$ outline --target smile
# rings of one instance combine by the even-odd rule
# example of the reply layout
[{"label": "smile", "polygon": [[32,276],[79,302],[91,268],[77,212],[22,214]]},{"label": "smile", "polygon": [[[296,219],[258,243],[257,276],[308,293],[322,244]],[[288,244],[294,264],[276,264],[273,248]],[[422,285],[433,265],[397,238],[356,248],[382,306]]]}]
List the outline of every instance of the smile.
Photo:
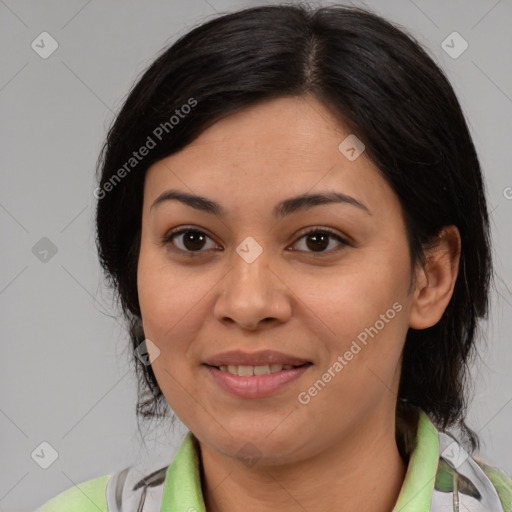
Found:
[{"label": "smile", "polygon": [[247,365],[224,365],[217,367],[220,371],[229,373],[233,375],[243,376],[247,377],[254,376],[267,375],[267,374],[279,372],[283,370],[290,370],[299,366],[292,365],[272,364],[266,365],[253,366]]},{"label": "smile", "polygon": [[304,375],[312,365],[312,363],[306,363],[299,366],[275,364],[254,366],[242,365],[214,366],[204,365],[215,383],[219,389],[231,395],[240,398],[251,399],[269,397],[284,389],[289,385]]}]

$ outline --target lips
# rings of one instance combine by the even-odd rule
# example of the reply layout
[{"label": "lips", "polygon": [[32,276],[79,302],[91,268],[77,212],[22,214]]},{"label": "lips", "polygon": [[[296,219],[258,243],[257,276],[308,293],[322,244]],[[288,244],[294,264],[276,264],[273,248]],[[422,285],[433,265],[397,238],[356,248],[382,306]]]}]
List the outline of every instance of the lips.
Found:
[{"label": "lips", "polygon": [[[299,367],[295,367],[261,375],[252,374],[252,376],[242,375],[235,375],[213,366],[204,365],[204,367],[218,387],[218,389],[234,397],[245,399],[263,399],[274,395],[281,391],[283,391],[309,371],[311,363],[307,363]],[[262,367],[246,367],[240,366],[236,368],[252,368],[254,369]]]},{"label": "lips", "polygon": [[204,364],[219,368],[222,366],[252,366],[252,367],[269,365],[277,365],[297,367],[311,362],[293,355],[286,354],[278,351],[266,350],[250,353],[237,350],[221,353],[208,358]]},{"label": "lips", "polygon": [[268,397],[284,389],[309,371],[309,367],[313,365],[312,362],[300,357],[272,350],[263,350],[251,353],[238,350],[220,353],[207,358],[203,365],[221,390],[239,398],[250,399],[255,399]]}]

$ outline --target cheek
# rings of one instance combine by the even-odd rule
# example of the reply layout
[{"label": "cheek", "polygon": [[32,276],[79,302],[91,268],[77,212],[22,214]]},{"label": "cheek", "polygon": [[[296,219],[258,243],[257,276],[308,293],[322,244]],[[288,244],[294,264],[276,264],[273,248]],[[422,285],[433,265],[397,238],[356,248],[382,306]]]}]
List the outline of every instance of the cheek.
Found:
[{"label": "cheek", "polygon": [[190,300],[187,288],[182,286],[183,277],[178,273],[169,271],[168,265],[157,252],[143,242],[140,251],[137,276],[138,294],[145,335],[156,343],[160,349],[164,349],[164,333],[171,333],[172,328],[184,314]]},{"label": "cheek", "polygon": [[313,331],[315,326],[328,325],[321,330],[329,334],[317,338],[322,345],[324,355],[313,377],[305,382],[300,391],[310,396],[314,404],[309,411],[321,415],[327,410],[335,416],[350,418],[364,410],[373,410],[384,397],[395,399],[395,381],[399,367],[402,348],[408,326],[405,297],[385,279],[372,279],[371,275],[354,273],[349,277],[332,278],[321,293],[308,302],[311,310],[308,330]]},{"label": "cheek", "polygon": [[[410,279],[407,246],[398,246],[396,251],[377,250],[359,254],[353,261],[322,277],[315,276],[301,277],[299,295],[308,306],[309,330],[321,329],[318,338],[322,342],[326,356],[319,371],[329,370],[342,378],[333,379],[332,391],[338,388],[360,390],[352,396],[359,397],[359,392],[366,386],[383,388],[383,382],[390,386],[399,361],[408,326],[409,289]],[[343,359],[343,371],[336,371],[331,367],[340,355]]]},{"label": "cheek", "polygon": [[[330,333],[343,341],[356,336],[361,331],[372,325],[398,301],[404,309],[409,285],[408,259],[395,255],[385,256],[375,253],[354,256],[354,264],[348,264],[321,275],[301,276],[300,280],[294,279],[295,283],[301,283],[297,293],[310,308],[316,318],[322,321]],[[388,316],[399,319],[393,309]]]},{"label": "cheek", "polygon": [[209,301],[209,294],[219,280],[217,273],[201,271],[191,266],[172,264],[165,256],[164,252],[142,246],[139,259],[137,280],[138,284],[138,293],[145,335],[157,344],[163,354],[183,354],[192,349],[191,340],[197,337],[207,313],[205,309]]},{"label": "cheek", "polygon": [[173,318],[179,316],[180,310],[187,304],[187,287],[182,286],[185,277],[181,272],[172,269],[168,259],[164,257],[165,252],[158,247],[153,247],[152,243],[143,238],[139,256],[137,276],[138,295],[143,319],[157,324],[166,319],[166,323],[172,325]]},{"label": "cheek", "polygon": [[163,393],[172,410],[176,412],[182,421],[189,425],[191,411],[195,411],[195,401],[191,398],[200,395],[190,374],[192,365],[197,363],[191,350],[193,340],[201,327],[200,315],[205,313],[201,309],[201,299],[207,291],[202,288],[208,287],[208,279],[194,279],[192,270],[172,266],[156,251],[141,246],[138,268],[138,292],[145,336],[156,344],[160,352],[152,363],[152,369]]}]

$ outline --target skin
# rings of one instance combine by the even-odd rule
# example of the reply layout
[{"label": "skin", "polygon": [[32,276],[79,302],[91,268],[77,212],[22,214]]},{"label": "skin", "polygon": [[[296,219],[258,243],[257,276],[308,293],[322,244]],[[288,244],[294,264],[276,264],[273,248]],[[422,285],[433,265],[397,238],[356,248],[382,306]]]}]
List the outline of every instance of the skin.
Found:
[{"label": "skin", "polygon": [[[448,304],[457,275],[460,241],[456,227],[445,228],[436,247],[427,252],[427,266],[414,268],[414,282],[402,210],[397,197],[364,152],[352,162],[337,148],[349,133],[335,116],[312,96],[274,99],[221,119],[181,151],[154,164],[147,173],[144,189],[141,246],[138,267],[138,289],[145,334],[161,351],[151,364],[169,406],[200,441],[203,491],[207,511],[244,511],[321,511],[325,510],[389,512],[394,506],[405,476],[406,464],[400,457],[395,440],[395,411],[403,345],[409,327],[420,329],[436,324]],[[272,396],[259,399],[239,399],[221,390],[202,364],[209,356],[235,348],[250,352],[273,348],[314,363],[303,376]],[[365,329],[371,326],[396,303],[403,307],[307,405],[299,403],[298,394],[309,389]],[[299,194],[334,191],[353,196],[371,212],[343,203],[323,204],[276,221],[271,210],[280,201]],[[166,201],[151,210],[154,200],[168,188],[201,195],[221,204],[228,214],[224,217],[201,211],[176,201]],[[208,235],[203,242],[190,245],[181,234],[165,245],[161,241],[171,229],[188,225]],[[236,247],[249,235],[262,247],[263,253],[250,264],[238,255]],[[311,227],[332,229],[350,244],[328,238],[320,250],[304,232]],[[247,465],[237,454],[248,442],[257,447],[259,457],[254,465]]]}]

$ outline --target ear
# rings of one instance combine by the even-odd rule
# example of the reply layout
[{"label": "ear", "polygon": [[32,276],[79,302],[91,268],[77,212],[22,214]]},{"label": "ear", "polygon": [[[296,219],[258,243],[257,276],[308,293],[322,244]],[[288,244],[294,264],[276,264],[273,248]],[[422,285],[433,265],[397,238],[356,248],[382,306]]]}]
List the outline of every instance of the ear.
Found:
[{"label": "ear", "polygon": [[458,273],[461,243],[460,235],[456,226],[451,225],[443,228],[434,244],[425,249],[426,262],[424,266],[418,267],[416,271],[416,284],[413,294],[414,295],[410,312],[409,327],[416,329],[424,329],[435,325],[441,318],[451,298]]}]

